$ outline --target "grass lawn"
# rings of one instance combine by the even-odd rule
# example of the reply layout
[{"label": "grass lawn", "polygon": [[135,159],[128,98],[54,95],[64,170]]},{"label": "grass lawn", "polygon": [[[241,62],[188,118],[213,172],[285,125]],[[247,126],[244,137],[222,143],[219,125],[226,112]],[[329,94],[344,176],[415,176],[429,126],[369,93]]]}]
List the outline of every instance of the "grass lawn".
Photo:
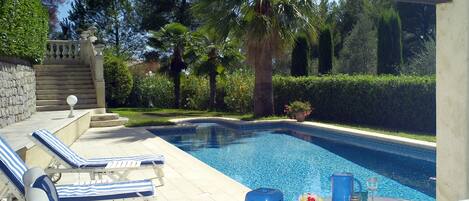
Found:
[{"label": "grass lawn", "polygon": [[[174,123],[168,121],[171,120],[169,119],[195,117],[224,117],[235,118],[247,121],[258,120],[286,119],[286,116],[278,116],[255,119],[252,114],[241,114],[221,112],[198,111],[177,109],[164,109],[142,108],[110,108],[111,112],[117,113],[121,116],[129,118],[129,122],[125,125],[129,127],[148,126],[155,126],[174,125]],[[375,128],[353,125],[332,123],[330,122],[321,122],[328,124],[361,130],[375,132],[385,134],[432,142],[436,142],[436,137],[434,134],[418,133],[413,133],[398,131],[393,131],[379,128]]]}]

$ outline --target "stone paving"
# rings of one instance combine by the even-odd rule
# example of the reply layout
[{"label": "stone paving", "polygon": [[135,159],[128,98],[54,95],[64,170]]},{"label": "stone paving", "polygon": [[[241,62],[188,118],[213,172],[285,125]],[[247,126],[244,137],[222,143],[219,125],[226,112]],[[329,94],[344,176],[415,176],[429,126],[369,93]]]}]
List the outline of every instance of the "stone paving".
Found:
[{"label": "stone paving", "polygon": [[[244,201],[244,196],[250,189],[223,174],[153,134],[142,128],[133,128],[116,127],[112,128],[96,128],[90,129],[75,142],[71,147],[75,151],[86,158],[97,157],[122,156],[127,156],[147,154],[163,154],[166,158],[166,164],[164,169],[165,175],[165,186],[159,186],[158,180],[155,180],[157,195],[153,200],[162,201]],[[59,183],[70,183],[85,182],[89,180],[88,174],[65,174]],[[146,170],[142,171],[135,171],[130,174],[130,179],[141,179],[152,178],[155,176],[152,170]]]},{"label": "stone paving", "polygon": [[0,136],[7,141],[12,148],[16,151],[24,147],[29,148],[35,144],[26,136],[39,129],[46,129],[54,133],[54,132],[75,121],[82,116],[90,112],[90,110],[75,110],[74,112],[75,116],[72,118],[68,118],[69,111],[61,111],[41,112],[37,112],[32,115],[29,119],[19,122],[13,124],[0,129]]}]

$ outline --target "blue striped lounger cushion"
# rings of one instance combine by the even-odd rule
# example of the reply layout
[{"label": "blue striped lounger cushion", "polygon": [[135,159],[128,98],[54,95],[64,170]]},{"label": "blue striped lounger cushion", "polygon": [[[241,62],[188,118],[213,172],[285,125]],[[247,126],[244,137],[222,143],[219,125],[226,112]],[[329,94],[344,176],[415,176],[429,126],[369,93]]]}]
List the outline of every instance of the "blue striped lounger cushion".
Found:
[{"label": "blue striped lounger cushion", "polygon": [[99,158],[85,159],[79,156],[59,139],[55,135],[45,129],[36,131],[32,135],[33,137],[46,147],[53,152],[68,164],[75,168],[95,168],[100,167],[104,168],[109,162],[116,161],[140,161],[142,165],[154,165],[152,164],[160,165],[164,164],[164,155],[144,155],[140,156],[120,157]]},{"label": "blue striped lounger cushion", "polygon": [[59,196],[59,200],[68,201],[81,201],[85,200],[89,201],[98,200],[105,200],[116,199],[129,198],[149,196],[153,196],[155,191],[154,187],[151,180],[144,180],[142,181],[134,181],[114,183],[88,184],[90,185],[64,185],[56,186],[57,191]]}]

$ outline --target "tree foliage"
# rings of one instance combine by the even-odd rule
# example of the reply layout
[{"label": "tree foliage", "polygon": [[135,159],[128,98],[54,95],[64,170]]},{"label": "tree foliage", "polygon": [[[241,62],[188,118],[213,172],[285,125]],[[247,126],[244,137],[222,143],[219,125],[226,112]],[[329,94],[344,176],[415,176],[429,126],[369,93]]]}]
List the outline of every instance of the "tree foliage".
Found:
[{"label": "tree foliage", "polygon": [[362,15],[357,23],[354,27],[350,34],[346,37],[343,48],[340,53],[340,63],[338,71],[341,73],[352,74],[376,74],[377,52],[377,37],[375,28],[372,20],[366,15]]},{"label": "tree foliage", "polygon": [[399,15],[392,9],[390,9],[382,13],[381,17],[379,21],[378,30],[378,58],[377,60],[378,64],[377,68],[378,70],[378,74],[397,74],[401,65],[403,61],[402,54],[402,38],[401,23]]},{"label": "tree foliage", "polygon": [[334,54],[332,36],[330,27],[326,26],[324,27],[323,27],[319,34],[319,55],[318,70],[319,74],[327,74],[331,72],[333,65],[333,52]]},{"label": "tree foliage", "polygon": [[273,114],[272,63],[275,56],[280,54],[286,45],[293,40],[297,30],[304,29],[311,26],[313,7],[313,2],[308,0],[293,1],[271,0],[239,1],[209,0],[200,0],[194,5],[193,10],[207,28],[223,38],[225,38],[231,35],[245,41],[245,47],[248,62],[255,68],[254,112],[255,116],[268,116]]},{"label": "tree foliage", "polygon": [[296,77],[301,76],[307,76],[308,74],[308,68],[310,65],[310,55],[311,57],[310,48],[310,44],[308,38],[305,34],[299,34],[301,35],[297,36],[295,41],[294,46],[292,53],[291,68],[291,75]]},{"label": "tree foliage", "polygon": [[194,21],[190,11],[190,8],[192,4],[192,1],[182,0],[137,0],[135,4],[136,9],[141,19],[140,23],[140,27],[143,31],[158,30],[167,24],[172,23],[179,23],[187,27],[193,28]]},{"label": "tree foliage", "polygon": [[411,58],[410,62],[404,66],[401,72],[401,73],[405,74],[418,75],[434,75],[436,72],[436,43],[434,39],[431,38],[425,42],[423,48],[418,52],[414,53],[415,56]]},{"label": "tree foliage", "polygon": [[436,35],[436,5],[417,4],[403,3],[396,3],[396,9],[397,9],[402,20],[403,40],[403,53],[404,61],[408,61],[412,60],[412,57],[419,54],[421,49],[424,49],[427,44],[427,41],[432,40]]},{"label": "tree foliage", "polygon": [[137,55],[143,52],[145,44],[144,35],[143,33],[139,32],[139,18],[131,0],[109,0],[105,1],[97,0],[74,0],[68,18],[73,25],[71,29],[75,32],[74,36],[78,37],[79,33],[87,29],[92,25],[97,26],[99,33],[99,38],[111,48],[114,53],[121,56],[126,55]]}]

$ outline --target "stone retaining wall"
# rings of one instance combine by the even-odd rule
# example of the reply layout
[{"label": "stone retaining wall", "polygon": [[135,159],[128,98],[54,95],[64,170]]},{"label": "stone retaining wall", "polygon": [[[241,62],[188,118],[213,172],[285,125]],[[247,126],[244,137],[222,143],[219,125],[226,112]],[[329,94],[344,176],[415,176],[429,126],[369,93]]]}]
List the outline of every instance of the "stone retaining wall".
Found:
[{"label": "stone retaining wall", "polygon": [[14,62],[10,62],[0,61],[0,128],[4,127],[13,123],[27,119],[36,111],[36,83],[35,72],[32,66],[27,64],[21,64]]}]

